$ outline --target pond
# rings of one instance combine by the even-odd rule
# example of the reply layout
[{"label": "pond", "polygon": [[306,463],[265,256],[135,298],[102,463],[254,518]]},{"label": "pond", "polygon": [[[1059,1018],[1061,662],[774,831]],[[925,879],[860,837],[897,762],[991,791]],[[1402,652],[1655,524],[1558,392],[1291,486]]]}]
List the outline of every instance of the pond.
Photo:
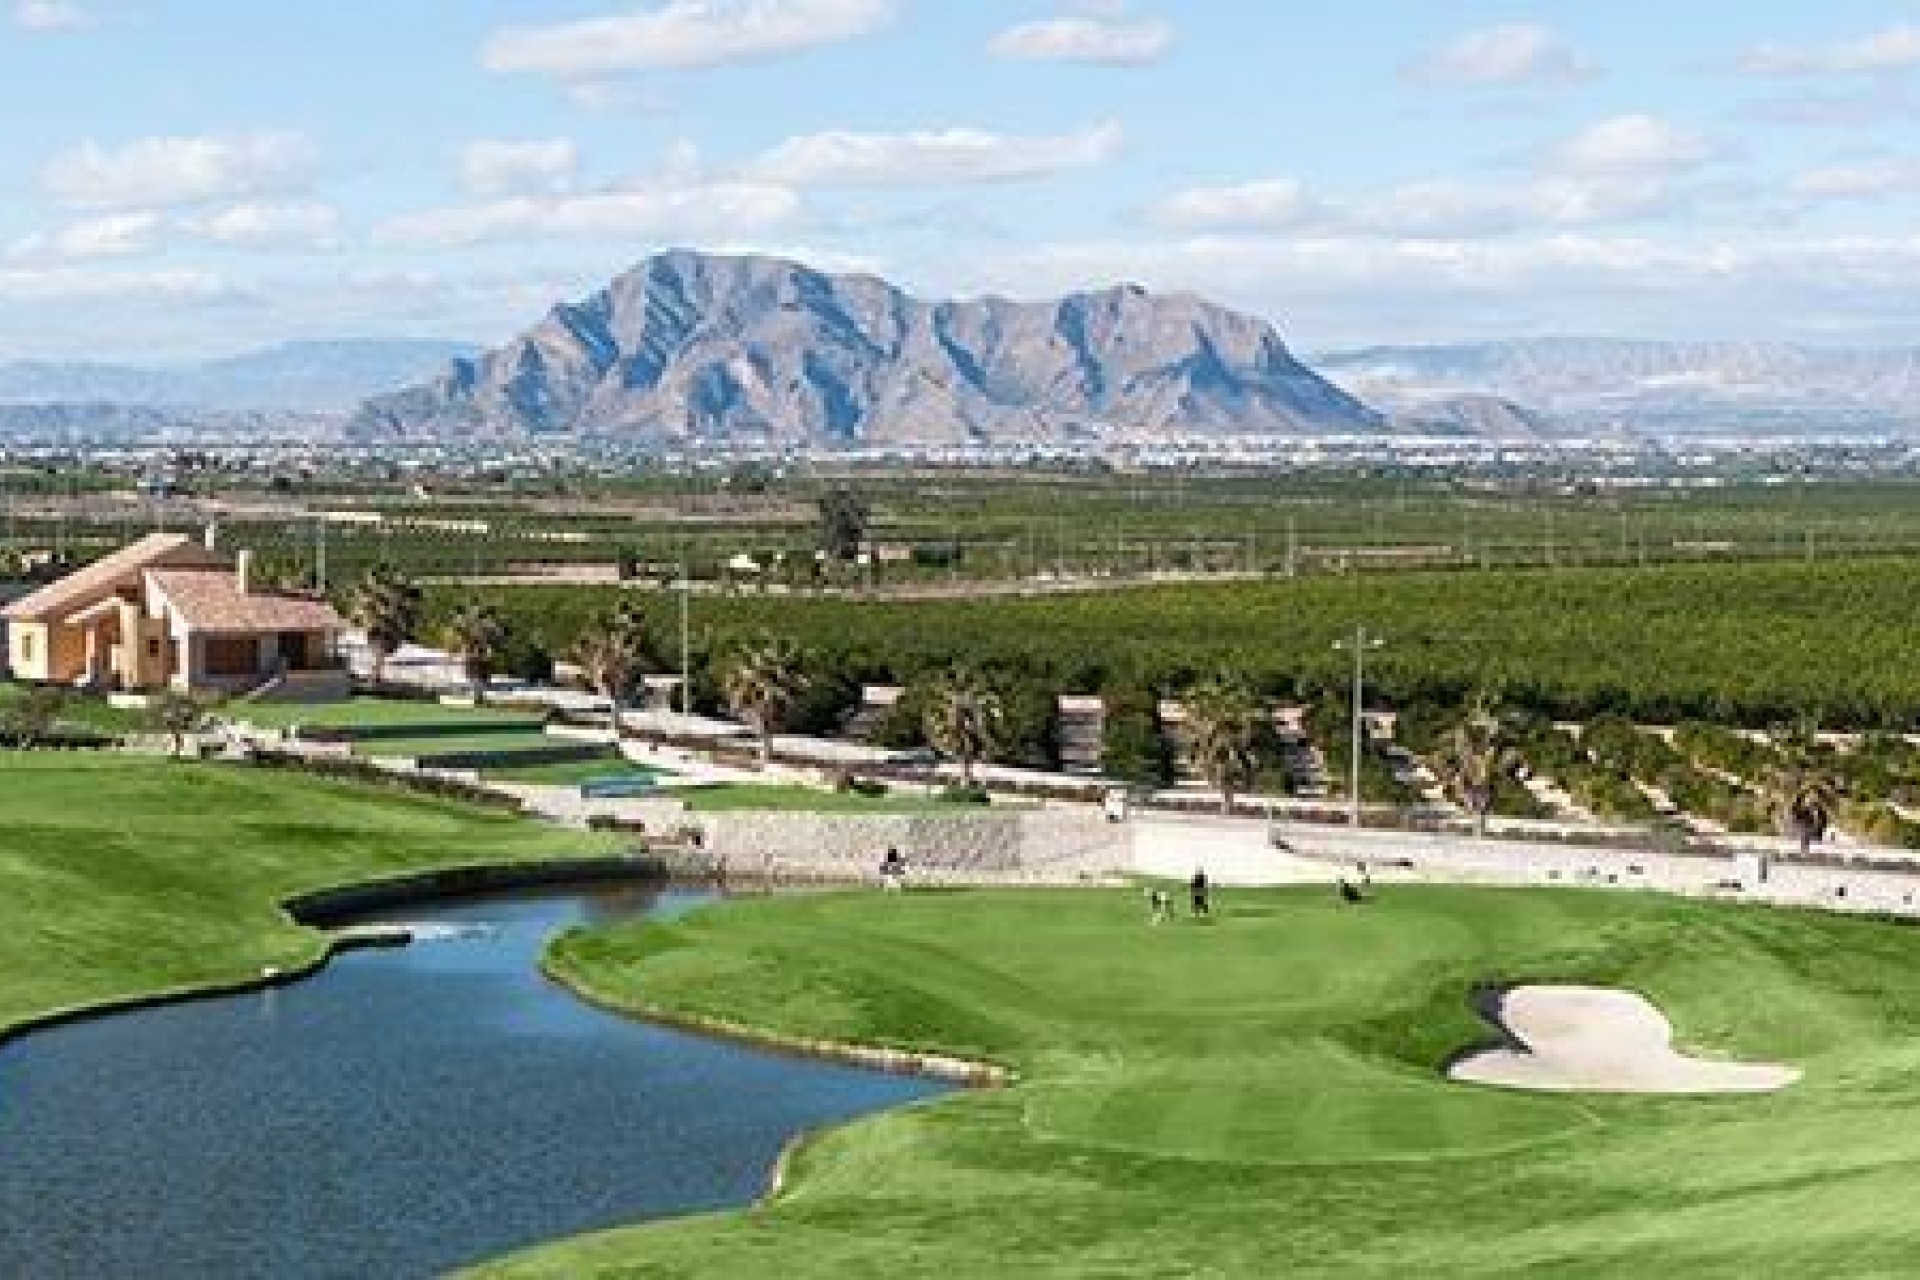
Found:
[{"label": "pond", "polygon": [[586,1006],[536,971],[544,941],[563,926],[685,911],[705,896],[647,886],[598,887],[493,896],[360,918],[442,925],[405,948],[341,954],[316,976],[278,990],[119,1014],[37,1032],[0,1049],[0,1275],[13,1280],[65,1277],[395,1277],[431,1275],[543,1240],[636,1221],[745,1204],[761,1193],[781,1146],[794,1133],[943,1092],[945,1085],[768,1053],[621,1018]]}]

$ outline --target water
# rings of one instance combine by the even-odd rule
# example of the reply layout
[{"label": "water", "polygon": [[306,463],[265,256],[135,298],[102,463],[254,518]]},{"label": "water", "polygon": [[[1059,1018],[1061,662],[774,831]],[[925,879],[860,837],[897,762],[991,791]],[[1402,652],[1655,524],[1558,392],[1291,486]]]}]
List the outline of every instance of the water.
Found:
[{"label": "water", "polygon": [[275,991],[116,1015],[36,1033],[0,1050],[0,1277],[17,1280],[64,1277],[400,1277],[433,1274],[536,1242],[616,1224],[745,1204],[761,1193],[778,1150],[792,1133],[938,1093],[942,1085],[754,1051],[597,1012],[541,978],[535,968],[545,939],[566,925],[686,910],[698,896],[626,887],[499,896],[379,917],[466,927],[400,949],[343,954],[313,979]]}]

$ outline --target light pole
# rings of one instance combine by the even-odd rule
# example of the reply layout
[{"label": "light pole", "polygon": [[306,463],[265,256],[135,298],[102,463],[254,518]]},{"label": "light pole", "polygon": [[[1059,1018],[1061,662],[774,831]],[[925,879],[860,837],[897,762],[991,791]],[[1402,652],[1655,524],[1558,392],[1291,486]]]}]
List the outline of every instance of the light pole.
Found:
[{"label": "light pole", "polygon": [[684,718],[691,715],[690,652],[690,599],[691,583],[687,564],[683,561],[678,584],[680,599],[680,658],[681,674],[680,695],[681,713]]},{"label": "light pole", "polygon": [[1352,638],[1335,642],[1334,649],[1341,651],[1350,651],[1354,659],[1352,694],[1352,710],[1350,774],[1350,822],[1356,830],[1362,826],[1361,795],[1361,762],[1364,733],[1364,670],[1366,652],[1384,646],[1384,639],[1369,633],[1363,624],[1356,627]]}]

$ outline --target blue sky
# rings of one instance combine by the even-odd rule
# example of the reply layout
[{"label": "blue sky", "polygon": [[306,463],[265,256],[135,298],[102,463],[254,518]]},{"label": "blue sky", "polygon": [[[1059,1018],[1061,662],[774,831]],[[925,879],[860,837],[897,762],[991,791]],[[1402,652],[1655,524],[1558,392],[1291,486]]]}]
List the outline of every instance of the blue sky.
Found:
[{"label": "blue sky", "polygon": [[0,0],[0,357],[184,358],[294,338],[416,335],[498,340],[656,249],[677,245],[787,253],[825,266],[876,270],[926,294],[1001,292],[1030,296],[1123,280],[1206,293],[1268,315],[1300,349],[1554,333],[1920,343],[1920,4],[1857,0],[1645,4],[1224,0],[463,0],[384,4],[305,0]]}]

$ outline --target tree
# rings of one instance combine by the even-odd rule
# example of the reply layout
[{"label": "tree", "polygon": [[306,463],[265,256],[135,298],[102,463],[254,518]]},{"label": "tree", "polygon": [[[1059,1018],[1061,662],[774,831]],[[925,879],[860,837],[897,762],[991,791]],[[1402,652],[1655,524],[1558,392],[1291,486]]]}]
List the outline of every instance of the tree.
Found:
[{"label": "tree", "polygon": [[423,606],[422,594],[418,586],[390,566],[373,567],[350,591],[346,603],[348,617],[364,631],[373,660],[372,677],[376,685],[383,680],[386,661],[403,645],[413,638],[420,625]]},{"label": "tree", "polygon": [[596,619],[576,641],[573,657],[589,687],[608,701],[612,731],[616,741],[621,737],[621,708],[640,687],[647,663],[646,635],[643,618],[638,610],[622,606]]},{"label": "tree", "polygon": [[170,739],[172,757],[176,759],[185,756],[187,738],[202,731],[206,727],[209,718],[207,709],[203,702],[189,693],[170,689],[157,694],[150,702],[147,709],[149,723],[158,731],[167,734]]},{"label": "tree", "polygon": [[1765,775],[1765,790],[1775,823],[1782,834],[1797,841],[1804,857],[1816,842],[1823,840],[1833,825],[1841,804],[1840,786],[1831,773],[1819,765],[1817,731],[1811,723],[1773,732],[1772,738],[1779,762]]},{"label": "tree", "polygon": [[856,561],[866,539],[871,513],[865,502],[857,495],[845,487],[834,487],[821,496],[818,501],[821,548],[831,560],[843,564]]},{"label": "tree", "polygon": [[30,750],[55,730],[66,704],[68,694],[57,686],[36,686],[25,691],[23,695],[9,705],[0,720],[0,729],[16,748],[23,751]]},{"label": "tree", "polygon": [[497,670],[506,651],[509,638],[509,628],[505,617],[496,606],[486,603],[469,603],[456,610],[445,625],[445,641],[448,648],[460,661],[476,705],[484,702],[487,684]]},{"label": "tree", "polygon": [[1252,780],[1257,770],[1260,739],[1268,724],[1266,710],[1251,689],[1241,681],[1221,677],[1197,686],[1186,695],[1185,706],[1189,753],[1194,768],[1221,795],[1222,813],[1232,813],[1236,794]]},{"label": "tree", "polygon": [[762,767],[772,763],[772,736],[784,722],[807,683],[799,650],[788,641],[768,636],[742,650],[730,664],[723,680],[723,695],[734,712],[753,727],[759,739]]},{"label": "tree", "polygon": [[926,705],[924,727],[927,740],[939,752],[960,762],[964,787],[974,788],[976,762],[993,752],[1005,739],[1007,731],[1007,708],[1002,695],[975,673],[958,671],[950,673],[934,685]]},{"label": "tree", "polygon": [[1511,776],[1521,761],[1517,749],[1510,743],[1507,727],[1486,698],[1478,698],[1462,720],[1443,733],[1433,756],[1435,773],[1460,804],[1473,816],[1475,836],[1484,836],[1501,778]]}]

